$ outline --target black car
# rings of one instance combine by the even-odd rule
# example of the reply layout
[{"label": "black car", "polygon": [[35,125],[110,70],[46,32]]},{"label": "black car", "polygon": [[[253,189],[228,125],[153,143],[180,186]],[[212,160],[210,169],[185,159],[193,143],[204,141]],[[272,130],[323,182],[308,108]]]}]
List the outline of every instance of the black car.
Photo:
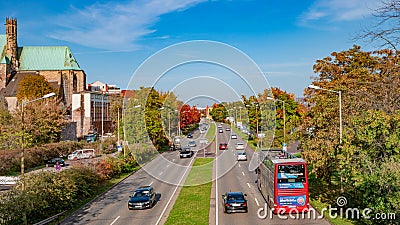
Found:
[{"label": "black car", "polygon": [[187,138],[193,138],[193,134],[192,133],[188,133],[187,136]]},{"label": "black car", "polygon": [[138,188],[138,189],[134,191],[133,195],[131,195],[129,200],[128,203],[128,208],[131,209],[144,209],[153,207],[156,201],[156,194],[153,187],[149,186],[143,186]]},{"label": "black car", "polygon": [[65,162],[64,159],[60,158],[54,158],[49,160],[46,162],[47,167],[48,166],[55,166],[58,161],[58,165],[63,166],[65,166]]},{"label": "black car", "polygon": [[223,201],[222,201],[224,209],[224,213],[239,212],[243,212],[247,213],[248,211],[247,201],[245,198],[246,194],[244,194],[241,192],[227,192],[226,194],[222,195]]},{"label": "black car", "polygon": [[190,147],[185,147],[184,149],[180,151],[180,158],[191,158],[193,156],[193,152]]},{"label": "black car", "polygon": [[184,149],[179,152],[179,158],[191,158],[193,155],[193,151],[189,148],[191,147],[185,147]]}]

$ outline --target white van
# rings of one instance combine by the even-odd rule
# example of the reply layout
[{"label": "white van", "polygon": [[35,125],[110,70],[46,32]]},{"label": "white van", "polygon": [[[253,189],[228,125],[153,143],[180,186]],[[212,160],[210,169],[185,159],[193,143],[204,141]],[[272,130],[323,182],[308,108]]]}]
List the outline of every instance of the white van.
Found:
[{"label": "white van", "polygon": [[79,149],[81,150],[76,150],[72,153],[68,155],[68,159],[71,160],[76,160],[88,158],[92,158],[95,157],[95,150],[93,149]]}]

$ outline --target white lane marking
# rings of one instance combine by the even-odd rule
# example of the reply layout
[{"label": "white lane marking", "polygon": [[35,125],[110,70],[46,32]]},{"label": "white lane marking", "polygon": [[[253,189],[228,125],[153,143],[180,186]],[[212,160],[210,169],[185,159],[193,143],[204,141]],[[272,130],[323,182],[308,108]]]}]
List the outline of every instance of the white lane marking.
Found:
[{"label": "white lane marking", "polygon": [[249,183],[248,182],[247,184],[250,189],[251,187]]},{"label": "white lane marking", "polygon": [[175,162],[176,159],[171,160],[174,162]]},{"label": "white lane marking", "polygon": [[153,180],[152,182],[147,186],[151,186],[153,184]]},{"label": "white lane marking", "polygon": [[260,206],[258,201],[256,197],[255,199],[257,206]]},{"label": "white lane marking", "polygon": [[240,163],[238,163],[238,166],[241,167]]},{"label": "white lane marking", "polygon": [[[187,166],[183,174],[175,188],[171,196],[167,202],[162,212],[161,213],[161,214],[156,222],[156,224],[154,225],[158,225],[160,222],[167,208],[172,200],[173,196],[174,197],[177,190],[180,186],[180,184],[181,184],[184,177],[187,172],[191,167],[189,166]],[[196,157],[192,157],[191,161],[188,163],[191,163],[194,159]],[[176,159],[172,160],[175,161],[175,160]]]},{"label": "white lane marking", "polygon": [[243,176],[245,176],[245,173],[242,171]]},{"label": "white lane marking", "polygon": [[169,167],[171,165],[169,164],[165,167]]},{"label": "white lane marking", "polygon": [[158,174],[160,175],[164,174],[163,173],[163,171]]},{"label": "white lane marking", "polygon": [[112,225],[121,217],[119,216],[115,219],[114,220],[110,225]]}]

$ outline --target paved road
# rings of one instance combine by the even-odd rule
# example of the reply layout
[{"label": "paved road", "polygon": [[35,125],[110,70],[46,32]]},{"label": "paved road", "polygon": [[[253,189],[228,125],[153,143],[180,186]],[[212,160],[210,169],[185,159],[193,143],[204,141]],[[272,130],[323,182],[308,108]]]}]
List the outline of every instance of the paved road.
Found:
[{"label": "paved road", "polygon": [[[260,219],[257,212],[259,208],[265,208],[265,200],[257,188],[255,181],[257,177],[254,171],[249,171],[249,163],[254,151],[247,146],[246,150],[248,157],[248,161],[236,162],[236,155],[235,144],[242,141],[240,138],[231,140],[230,137],[231,131],[225,131],[226,125],[224,125],[224,133],[217,134],[217,145],[222,142],[228,143],[228,150],[218,150],[217,157],[214,167],[216,170],[214,173],[218,178],[214,184],[217,188],[217,192],[213,191],[216,196],[212,196],[212,198],[218,198],[217,201],[218,212],[211,211],[210,216],[214,217],[210,219],[210,224],[231,224],[229,225],[240,224],[302,224],[329,225],[329,223],[324,220],[292,219],[285,219],[279,218],[275,215],[272,219],[268,216],[264,219]],[[239,213],[225,214],[223,211],[222,199],[221,195],[228,191],[241,191],[247,194],[248,203],[249,213]],[[218,218],[215,218],[215,214],[218,214]],[[215,204],[215,199],[211,201]]]},{"label": "paved road", "polygon": [[[173,204],[180,189],[180,184],[182,185],[190,169],[190,166],[194,157],[189,159],[180,159],[177,151],[165,153],[157,157],[152,161],[147,164],[141,169],[124,180],[104,194],[72,215],[62,222],[62,224],[97,224],[106,225],[111,224],[115,225],[126,224],[163,224]],[[144,210],[128,210],[127,203],[129,197],[135,189],[144,185],[153,185],[157,194],[157,202],[153,208]]]}]

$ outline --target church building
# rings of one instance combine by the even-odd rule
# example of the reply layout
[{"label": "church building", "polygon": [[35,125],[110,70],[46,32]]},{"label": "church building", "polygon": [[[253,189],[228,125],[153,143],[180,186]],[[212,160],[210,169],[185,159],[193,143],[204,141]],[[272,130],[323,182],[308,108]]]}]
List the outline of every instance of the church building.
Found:
[{"label": "church building", "polygon": [[0,95],[7,100],[8,108],[11,111],[17,107],[16,95],[18,84],[26,74],[35,74],[43,76],[50,84],[58,90],[58,95],[62,99],[64,106],[70,109],[72,104],[72,95],[84,91],[86,86],[86,75],[83,69],[81,69],[68,46],[18,46],[17,41],[17,20],[14,18],[6,18],[6,35],[0,35]]}]

